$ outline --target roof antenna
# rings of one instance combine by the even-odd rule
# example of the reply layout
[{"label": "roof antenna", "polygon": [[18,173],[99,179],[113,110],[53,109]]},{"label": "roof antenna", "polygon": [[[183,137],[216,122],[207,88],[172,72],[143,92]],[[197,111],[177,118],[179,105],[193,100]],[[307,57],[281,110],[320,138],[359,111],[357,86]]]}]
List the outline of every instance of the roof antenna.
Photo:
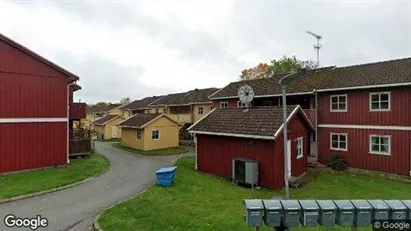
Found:
[{"label": "roof antenna", "polygon": [[309,31],[306,32],[316,38],[317,42],[317,44],[312,46],[314,47],[314,48],[317,52],[317,65],[316,63],[317,68],[319,67],[320,63],[319,59],[320,51],[321,47],[322,47],[320,43],[320,39],[323,37],[319,35]]}]

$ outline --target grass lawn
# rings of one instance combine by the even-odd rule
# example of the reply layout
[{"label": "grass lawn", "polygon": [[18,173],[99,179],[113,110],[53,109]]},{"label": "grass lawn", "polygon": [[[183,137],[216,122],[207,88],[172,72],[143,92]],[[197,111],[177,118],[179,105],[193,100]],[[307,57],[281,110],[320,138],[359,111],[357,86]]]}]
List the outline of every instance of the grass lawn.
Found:
[{"label": "grass lawn", "polygon": [[116,142],[118,143],[113,143],[112,146],[117,148],[121,149],[134,153],[143,155],[156,156],[174,155],[179,154],[185,153],[189,152],[189,149],[185,148],[178,147],[165,149],[152,150],[146,151],[138,150],[123,146],[120,142]]},{"label": "grass lawn", "polygon": [[2,199],[38,192],[74,183],[99,174],[103,172],[110,164],[107,158],[99,154],[92,154],[92,155],[78,159],[71,159],[70,164],[64,167],[57,167],[18,173],[9,175],[0,176],[0,199]]},{"label": "grass lawn", "polygon": [[[177,174],[174,185],[169,188],[153,186],[144,193],[128,201],[118,205],[106,211],[99,219],[100,224],[105,231],[118,231],[137,230],[141,231],[162,230],[194,230],[249,231],[253,229],[247,226],[243,218],[244,212],[243,199],[256,198],[260,199],[271,198],[276,195],[284,195],[283,191],[275,191],[263,189],[255,190],[238,187],[222,179],[215,177],[211,177],[195,171],[193,156],[180,159],[177,163]],[[411,183],[382,178],[336,172],[321,173],[317,179],[302,189],[291,189],[291,198],[296,199],[308,198],[313,199],[359,199],[363,198],[370,199],[409,199],[411,188]],[[310,230],[348,230],[350,229],[336,226],[331,228],[307,228],[303,227],[292,229],[301,231]],[[273,230],[263,226],[260,230]],[[371,230],[371,228],[363,228],[357,230]]]}]

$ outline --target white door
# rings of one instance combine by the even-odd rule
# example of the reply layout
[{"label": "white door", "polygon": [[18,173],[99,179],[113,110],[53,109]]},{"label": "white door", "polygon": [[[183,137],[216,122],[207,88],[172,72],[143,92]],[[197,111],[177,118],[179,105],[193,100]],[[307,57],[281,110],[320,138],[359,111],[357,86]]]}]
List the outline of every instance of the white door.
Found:
[{"label": "white door", "polygon": [[287,143],[287,150],[288,166],[288,177],[291,177],[291,140],[288,140]]},{"label": "white door", "polygon": [[117,128],[118,127],[114,126],[112,128],[112,138],[117,138]]}]

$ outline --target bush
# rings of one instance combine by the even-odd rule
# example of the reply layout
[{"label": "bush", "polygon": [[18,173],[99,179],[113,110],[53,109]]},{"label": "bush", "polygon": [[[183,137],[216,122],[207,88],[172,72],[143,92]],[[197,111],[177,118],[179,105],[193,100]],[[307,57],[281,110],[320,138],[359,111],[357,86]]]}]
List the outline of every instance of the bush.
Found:
[{"label": "bush", "polygon": [[331,168],[332,169],[339,171],[343,171],[348,169],[348,164],[346,162],[344,157],[340,155],[336,154],[333,154],[328,160],[327,166]]}]

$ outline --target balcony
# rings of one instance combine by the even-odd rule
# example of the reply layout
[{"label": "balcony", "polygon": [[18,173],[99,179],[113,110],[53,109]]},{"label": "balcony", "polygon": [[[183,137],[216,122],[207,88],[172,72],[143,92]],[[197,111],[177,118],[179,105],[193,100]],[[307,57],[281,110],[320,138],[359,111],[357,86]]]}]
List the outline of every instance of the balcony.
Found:
[{"label": "balcony", "polygon": [[86,118],[86,103],[70,103],[69,106],[69,119],[74,120],[78,120]]},{"label": "balcony", "polygon": [[192,119],[191,114],[168,114],[168,116],[182,124],[187,123],[192,123]]},{"label": "balcony", "polygon": [[69,133],[69,156],[73,156],[86,155],[91,153],[91,135],[90,130],[78,129],[80,130],[70,130]]},{"label": "balcony", "polygon": [[316,126],[315,119],[316,121],[315,116],[316,116],[315,113],[316,110],[314,109],[303,109],[303,110],[307,116],[308,118],[314,126]]}]

